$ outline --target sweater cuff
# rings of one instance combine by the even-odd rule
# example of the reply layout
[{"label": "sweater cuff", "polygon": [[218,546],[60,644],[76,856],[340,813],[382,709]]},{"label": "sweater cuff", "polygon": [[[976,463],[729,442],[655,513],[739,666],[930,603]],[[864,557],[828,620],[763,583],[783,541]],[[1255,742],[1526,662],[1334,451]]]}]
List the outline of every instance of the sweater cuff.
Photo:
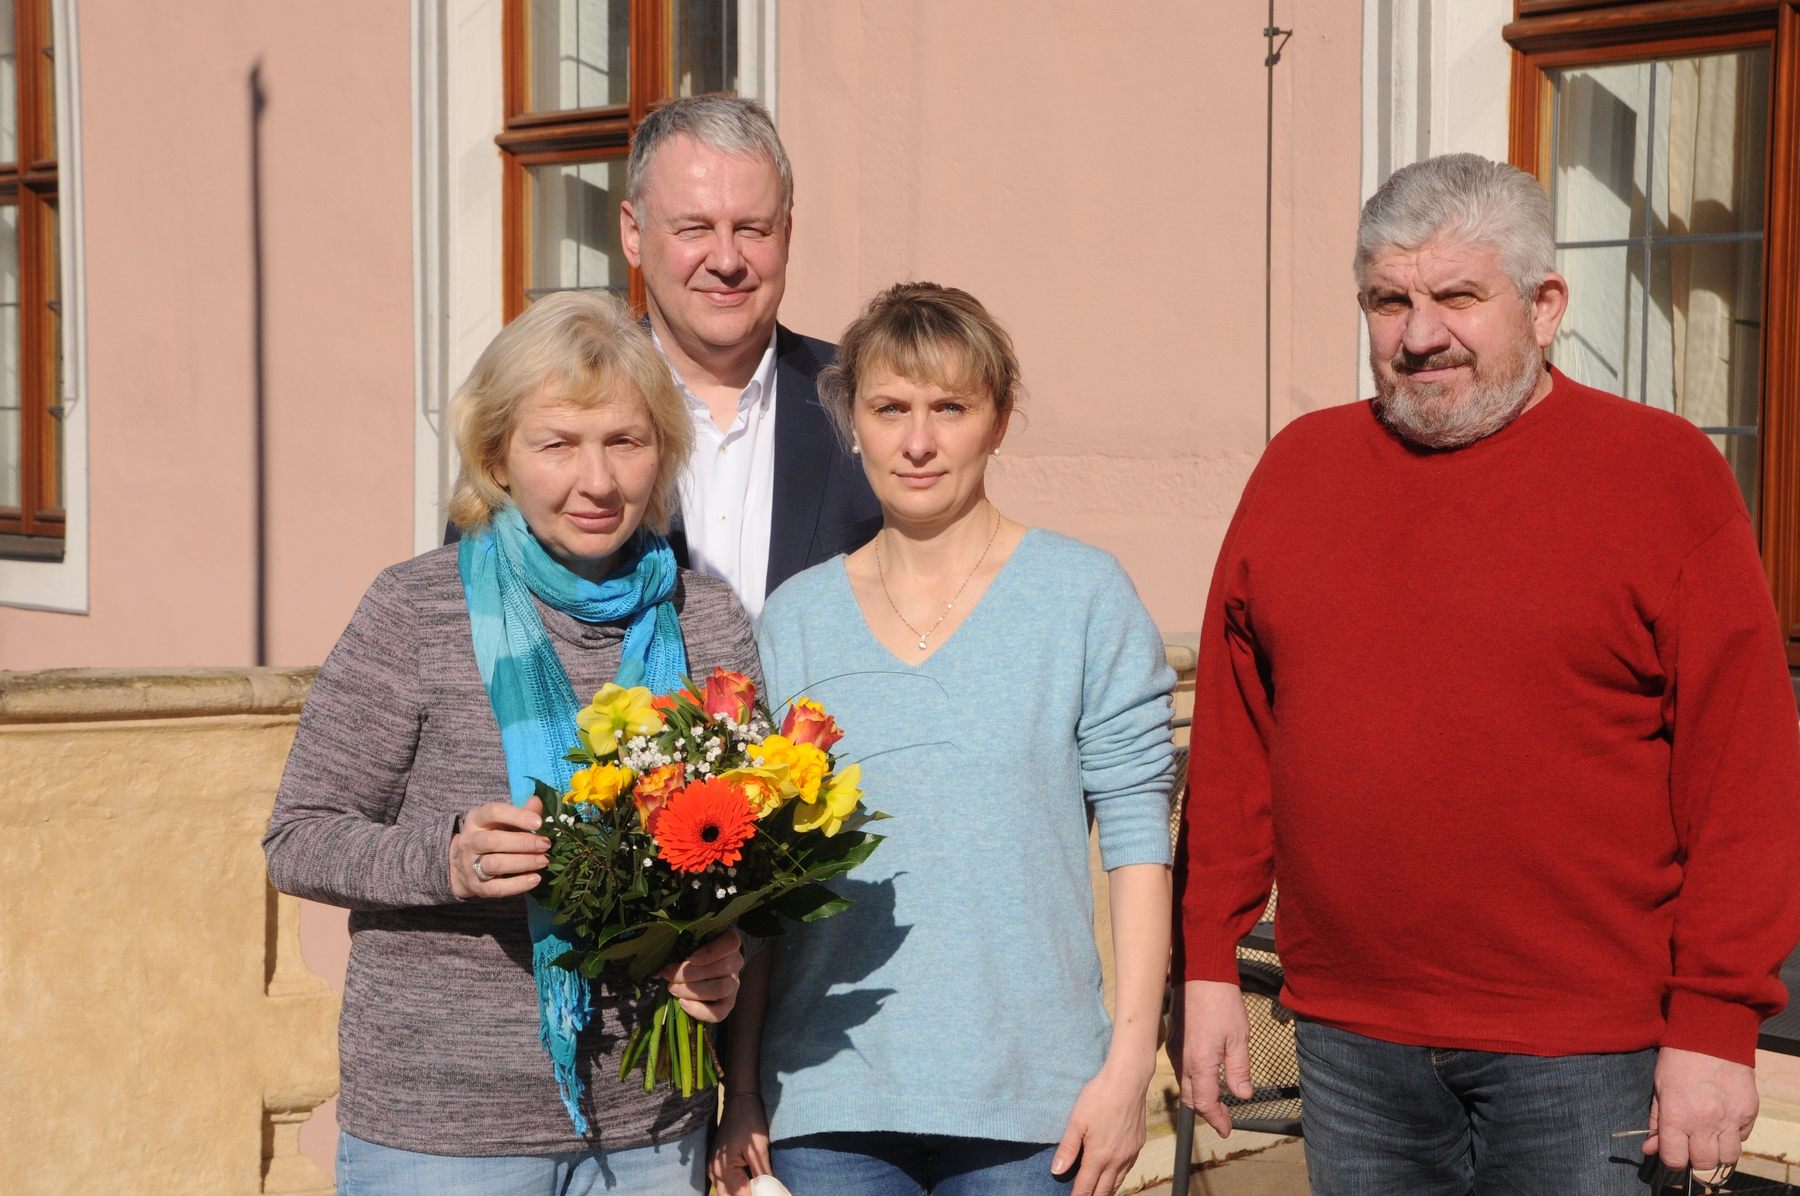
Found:
[{"label": "sweater cuff", "polygon": [[1754,1009],[1739,1003],[1675,988],[1670,994],[1667,1020],[1660,1046],[1695,1052],[1754,1067],[1756,1043],[1762,1019]]},{"label": "sweater cuff", "polygon": [[1192,915],[1178,909],[1174,940],[1173,974],[1182,981],[1217,981],[1236,985],[1240,982],[1236,942],[1221,940],[1200,930],[1199,926],[1221,927],[1224,921],[1215,915],[1207,922],[1200,922]]}]

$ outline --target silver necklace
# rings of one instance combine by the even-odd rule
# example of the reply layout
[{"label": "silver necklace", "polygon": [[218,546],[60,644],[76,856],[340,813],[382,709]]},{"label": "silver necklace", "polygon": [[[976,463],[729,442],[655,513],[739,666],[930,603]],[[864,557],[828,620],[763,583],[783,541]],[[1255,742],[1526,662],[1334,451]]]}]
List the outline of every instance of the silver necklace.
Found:
[{"label": "silver necklace", "polygon": [[1000,529],[1001,519],[996,508],[994,527],[989,539],[981,555],[934,624],[926,632],[914,627],[899,610],[886,584],[885,573],[881,557],[881,538],[879,533],[875,539],[875,553],[881,585],[893,611],[900,620],[911,632],[919,637],[917,645],[920,651],[927,650],[927,636],[936,632],[953,608],[955,603],[985,560]]}]

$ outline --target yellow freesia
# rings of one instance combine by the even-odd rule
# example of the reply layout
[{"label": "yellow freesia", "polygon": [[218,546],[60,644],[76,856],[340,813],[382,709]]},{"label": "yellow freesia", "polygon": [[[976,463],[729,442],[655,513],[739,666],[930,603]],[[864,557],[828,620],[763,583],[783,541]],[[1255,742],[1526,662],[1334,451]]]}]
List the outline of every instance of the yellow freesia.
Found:
[{"label": "yellow freesia", "polygon": [[595,696],[592,702],[577,714],[577,723],[582,740],[594,757],[601,758],[614,754],[623,742],[639,735],[649,736],[659,734],[665,725],[662,714],[654,708],[651,691],[644,687],[624,688],[609,682]]},{"label": "yellow freesia", "polygon": [[802,833],[821,828],[826,837],[833,837],[841,827],[843,820],[854,812],[862,796],[857,786],[860,781],[860,765],[853,763],[834,775],[817,801],[796,805],[794,809],[794,828]]},{"label": "yellow freesia", "polygon": [[760,764],[769,767],[784,765],[799,796],[810,803],[817,799],[820,785],[829,766],[829,761],[825,752],[811,744],[797,744],[780,735],[771,735],[761,743],[748,748],[748,754]]},{"label": "yellow freesia", "polygon": [[755,810],[759,820],[777,811],[789,800],[798,795],[798,787],[792,782],[788,765],[748,766],[730,770],[721,774],[721,779],[740,787]]},{"label": "yellow freesia", "polygon": [[605,764],[582,769],[571,776],[569,801],[576,803],[590,803],[602,810],[610,810],[619,796],[630,784],[634,776],[632,770],[613,764]]}]

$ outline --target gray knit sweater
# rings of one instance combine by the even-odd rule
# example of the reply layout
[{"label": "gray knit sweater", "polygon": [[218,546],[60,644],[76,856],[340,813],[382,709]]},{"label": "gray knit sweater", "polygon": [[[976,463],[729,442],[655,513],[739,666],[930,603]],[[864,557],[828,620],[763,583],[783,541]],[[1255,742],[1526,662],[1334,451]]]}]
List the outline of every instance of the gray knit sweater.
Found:
[{"label": "gray knit sweater", "polygon": [[[623,1084],[617,1078],[631,998],[629,980],[605,975],[594,987],[594,1018],[579,1043],[590,1137],[575,1136],[538,1036],[538,1011],[524,898],[459,901],[448,886],[448,848],[454,816],[508,794],[507,772],[498,729],[478,672],[455,547],[445,547],[388,569],[377,578],[318,675],[303,713],[264,843],[271,882],[283,892],[351,909],[351,948],[340,1027],[342,1082],[337,1114],[344,1131],[376,1144],[435,1155],[493,1156],[627,1149],[682,1137],[708,1122],[716,1101],[711,1089],[685,1101],[664,1086],[647,1096],[637,1073]],[[682,571],[675,596],[692,676],[702,679],[717,665],[762,679],[747,616],[727,586],[713,577]],[[540,604],[539,613],[579,697],[587,697],[613,678],[619,662],[622,627],[585,624]]]}]

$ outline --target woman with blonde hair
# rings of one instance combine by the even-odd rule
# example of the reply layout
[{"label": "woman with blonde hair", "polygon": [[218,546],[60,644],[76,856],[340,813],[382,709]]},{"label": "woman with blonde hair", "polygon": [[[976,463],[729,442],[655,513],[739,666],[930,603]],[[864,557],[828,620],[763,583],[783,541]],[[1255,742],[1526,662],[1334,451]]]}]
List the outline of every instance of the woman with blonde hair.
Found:
[{"label": "woman with blonde hair", "polygon": [[[565,782],[582,700],[608,682],[668,690],[717,666],[761,678],[746,615],[723,582],[679,569],[664,538],[693,429],[663,359],[620,303],[600,293],[559,293],[540,299],[487,347],[451,406],[462,471],[451,509],[463,540],[385,570],[375,581],[317,677],[299,726],[265,842],[270,878],[281,891],[349,908],[352,943],[340,1025],[339,1193],[528,1196],[704,1192],[704,1149],[717,1097],[619,1082],[619,1063],[638,1000],[627,976],[604,973],[591,984],[550,962],[568,948],[532,896],[547,856],[532,779]],[[715,1023],[733,1007],[743,956],[732,932],[663,973],[690,1015]]]},{"label": "woman with blonde hair", "polygon": [[[769,1171],[797,1196],[1023,1196],[1040,1193],[1111,1196],[1145,1141],[1145,1094],[1153,1072],[1171,925],[1167,794],[1173,774],[1170,671],[1159,635],[1124,571],[1108,553],[1004,517],[986,495],[986,468],[1005,438],[1020,388],[1012,341],[977,300],[960,290],[910,282],[876,296],[842,336],[828,407],[861,461],[883,509],[884,526],[869,545],[793,577],[768,600],[757,631],[770,693],[816,695],[842,723],[835,754],[861,763],[868,804],[889,814],[883,846],[850,877],[831,882],[852,908],[794,931],[751,960],[731,1025],[723,1122],[711,1168],[720,1191],[738,1196]],[[1105,1013],[1089,869],[1089,817],[1108,873],[1117,981],[1115,1016]]]}]

